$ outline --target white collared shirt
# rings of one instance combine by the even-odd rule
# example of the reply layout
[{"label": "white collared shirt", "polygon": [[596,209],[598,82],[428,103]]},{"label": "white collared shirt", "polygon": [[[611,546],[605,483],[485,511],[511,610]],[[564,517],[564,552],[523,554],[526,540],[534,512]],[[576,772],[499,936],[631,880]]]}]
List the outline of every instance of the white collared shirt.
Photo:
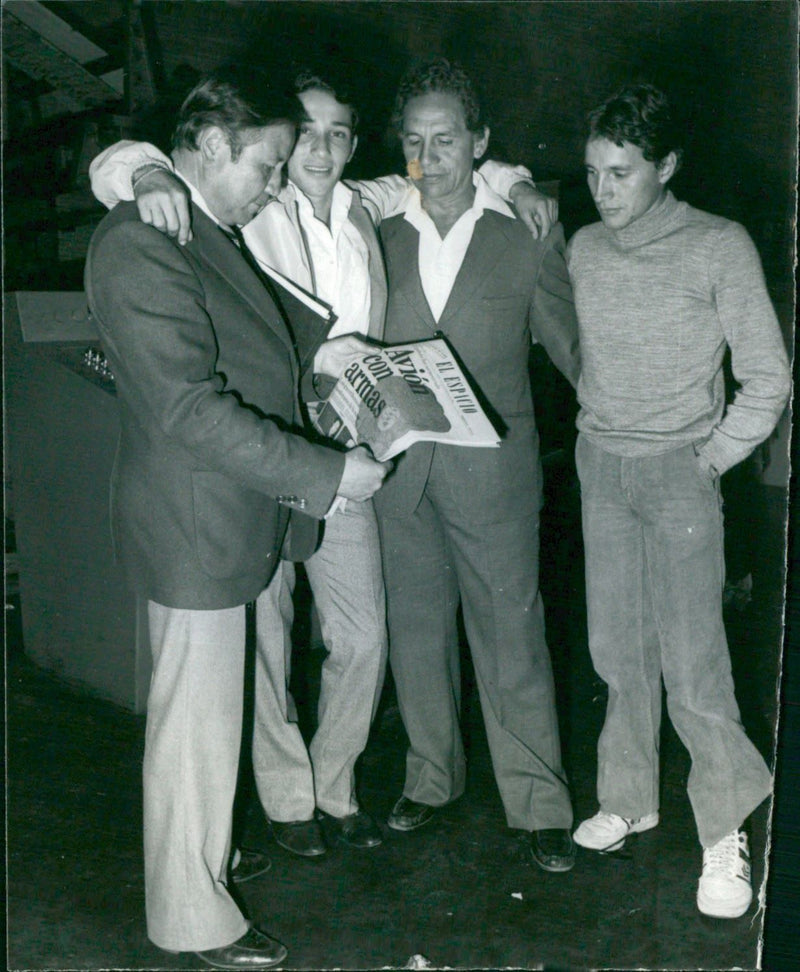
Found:
[{"label": "white collared shirt", "polygon": [[493,192],[480,174],[474,171],[473,180],[476,190],[473,206],[464,212],[442,240],[433,221],[423,208],[420,193],[416,190],[409,199],[404,218],[419,232],[418,264],[422,288],[434,318],[437,323],[446,305],[470,243],[476,223],[485,209],[491,209],[514,218],[513,212],[500,196]]},{"label": "white collared shirt", "polygon": [[371,292],[369,269],[369,253],[366,242],[348,217],[353,194],[351,190],[339,181],[334,187],[331,206],[330,227],[315,217],[311,202],[296,185],[290,183],[295,192],[299,218],[306,240],[314,277],[314,292],[318,298],[331,306],[338,318],[329,333],[328,338],[350,333],[367,334],[369,327]]}]

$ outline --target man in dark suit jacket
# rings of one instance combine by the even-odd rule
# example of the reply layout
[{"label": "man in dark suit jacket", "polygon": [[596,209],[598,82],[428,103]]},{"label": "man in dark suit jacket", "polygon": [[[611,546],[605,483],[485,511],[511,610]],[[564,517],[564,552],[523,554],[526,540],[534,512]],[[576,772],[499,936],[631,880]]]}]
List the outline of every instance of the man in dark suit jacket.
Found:
[{"label": "man in dark suit jacket", "polygon": [[542,342],[554,363],[574,385],[578,377],[577,326],[563,255],[563,233],[559,225],[544,241],[535,240],[472,168],[486,149],[489,135],[468,77],[458,68],[441,58],[410,73],[399,88],[395,118],[415,189],[404,212],[380,225],[390,284],[385,340],[393,344],[445,335],[457,353],[504,437],[499,449],[471,449],[426,443],[413,445],[398,461],[395,472],[375,500],[383,546],[392,668],[401,712],[410,741],[404,790],[387,823],[396,830],[412,830],[428,821],[438,807],[459,797],[465,786],[465,756],[459,729],[459,658],[456,613],[460,599],[496,777],[509,827],[530,831],[532,856],[547,871],[566,871],[574,865],[574,851],[569,832],[573,814],[561,762],[551,665],[545,638],[543,607],[538,585],[539,512],[542,500],[542,482],[528,365],[530,339]]},{"label": "man in dark suit jacket", "polygon": [[[194,240],[185,247],[140,221],[134,204],[121,204],[105,217],[92,239],[86,269],[87,294],[116,380],[122,431],[111,488],[115,550],[135,591],[147,599],[154,668],[148,704],[144,772],[145,881],[148,934],[157,945],[170,951],[191,951],[216,968],[267,968],[284,960],[287,949],[248,923],[228,890],[233,804],[242,726],[246,602],[259,599],[273,574],[292,512],[294,541],[309,517],[323,517],[337,495],[361,501],[375,493],[387,471],[361,448],[345,454],[311,443],[300,434],[297,351],[281,311],[237,244],[235,229],[258,213],[280,186],[280,172],[295,143],[294,103],[278,103],[253,76],[248,84],[210,78],[192,90],[180,111],[173,139],[175,166],[192,191]],[[316,369],[336,374],[340,346],[353,338],[324,344],[314,360]]]}]

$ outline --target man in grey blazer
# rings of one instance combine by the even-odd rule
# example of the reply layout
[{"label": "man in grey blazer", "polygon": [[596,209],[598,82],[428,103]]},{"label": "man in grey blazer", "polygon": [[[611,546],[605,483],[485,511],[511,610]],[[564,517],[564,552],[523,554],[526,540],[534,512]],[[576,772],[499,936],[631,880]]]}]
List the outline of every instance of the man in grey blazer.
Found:
[{"label": "man in grey blazer", "polygon": [[376,497],[386,581],[391,662],[401,714],[410,739],[404,789],[387,822],[395,830],[408,831],[427,823],[439,807],[459,797],[464,790],[466,761],[459,728],[459,652],[456,611],[461,602],[494,769],[509,827],[529,831],[532,857],[546,871],[567,871],[574,865],[571,804],[561,761],[551,667],[538,582],[539,512],[542,500],[542,480],[528,366],[530,339],[541,342],[558,368],[575,385],[578,376],[577,325],[563,254],[563,232],[558,225],[544,241],[536,240],[472,167],[488,147],[488,133],[471,83],[462,70],[440,58],[406,75],[397,97],[395,118],[413,186],[403,213],[380,224],[390,286],[385,339],[393,344],[444,335],[458,354],[504,439],[498,449],[473,449],[426,443],[414,444],[397,462],[396,470]]},{"label": "man in grey blazer", "polygon": [[[112,486],[114,543],[132,587],[148,601],[153,671],[148,707],[143,775],[146,910],[149,938],[166,951],[191,951],[216,968],[267,968],[285,959],[285,947],[249,924],[228,889],[233,805],[242,727],[246,603],[256,600],[256,616],[289,528],[295,557],[312,552],[318,530],[311,517],[323,517],[337,496],[363,502],[378,489],[387,470],[360,448],[345,454],[308,441],[302,436],[298,400],[299,367],[296,348],[280,309],[240,248],[238,228],[259,212],[280,186],[280,172],[295,143],[294,103],[278,101],[251,71],[249,77],[206,79],[191,92],[181,108],[173,138],[173,162],[192,193],[194,239],[185,247],[140,221],[134,204],[121,204],[105,217],[93,237],[86,266],[86,291],[116,382],[122,427]],[[353,351],[354,337],[322,344],[312,369],[336,376],[341,355]]]}]

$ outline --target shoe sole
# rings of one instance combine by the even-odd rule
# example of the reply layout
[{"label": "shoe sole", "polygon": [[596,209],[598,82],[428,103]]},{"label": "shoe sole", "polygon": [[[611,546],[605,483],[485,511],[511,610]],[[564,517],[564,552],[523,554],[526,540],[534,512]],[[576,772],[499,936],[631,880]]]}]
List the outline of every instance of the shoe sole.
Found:
[{"label": "shoe sole", "polygon": [[285,947],[282,954],[275,958],[245,965],[239,964],[216,962],[211,960],[200,952],[192,953],[209,966],[218,969],[235,971],[242,969],[265,969],[272,968],[284,962],[288,955],[288,951]]},{"label": "shoe sole", "polygon": [[622,839],[609,845],[599,846],[592,844],[588,844],[581,841],[577,835],[577,830],[573,835],[573,841],[580,846],[587,849],[602,853],[612,852],[621,849],[624,845],[627,838],[631,835],[648,831],[655,828],[659,822],[659,817],[655,814],[655,819],[645,824],[640,823],[631,827]]},{"label": "shoe sole", "polygon": [[559,865],[549,864],[544,863],[532,853],[532,857],[535,864],[541,869],[550,873],[565,873],[573,869],[575,863],[574,859]]},{"label": "shoe sole", "polygon": [[387,821],[387,826],[393,830],[400,832],[409,832],[418,829],[427,824],[436,816],[432,814],[418,823],[408,824],[389,818]]},{"label": "shoe sole", "polygon": [[363,850],[369,849],[380,846],[383,843],[382,839],[373,840],[369,842],[354,842],[339,834],[337,841],[345,845],[356,849]]},{"label": "shoe sole", "polygon": [[724,919],[735,919],[743,916],[749,908],[752,901],[752,893],[748,898],[746,902],[738,903],[723,902],[708,898],[699,893],[697,894],[697,907],[700,912],[708,917]]},{"label": "shoe sole", "polygon": [[263,875],[271,870],[271,862],[269,865],[265,866],[258,870],[241,876],[237,875],[235,871],[232,874],[232,880],[237,885],[245,883]]},{"label": "shoe sole", "polygon": [[327,852],[327,849],[311,852],[302,852],[284,843],[275,836],[275,840],[278,845],[293,856],[305,859],[317,859],[324,856]]}]

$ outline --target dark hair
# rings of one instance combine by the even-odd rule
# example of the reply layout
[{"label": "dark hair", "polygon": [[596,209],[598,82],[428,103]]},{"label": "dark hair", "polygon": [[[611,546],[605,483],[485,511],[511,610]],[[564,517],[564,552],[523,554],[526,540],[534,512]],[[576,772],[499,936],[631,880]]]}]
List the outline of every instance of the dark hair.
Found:
[{"label": "dark hair", "polygon": [[172,146],[176,149],[198,149],[198,135],[208,126],[216,126],[224,131],[231,149],[232,160],[236,161],[246,141],[242,137],[248,130],[259,129],[286,121],[297,127],[301,108],[296,99],[271,86],[260,72],[249,69],[246,73],[238,69],[223,70],[201,80],[190,92],[180,107],[172,138]]},{"label": "dark hair", "polygon": [[670,152],[675,152],[679,165],[682,158],[681,135],[666,94],[651,84],[628,84],[588,114],[589,140],[604,138],[620,146],[626,142],[640,148],[644,158],[659,165]]},{"label": "dark hair", "polygon": [[294,80],[294,93],[298,96],[309,90],[320,90],[328,94],[341,104],[349,108],[352,116],[351,129],[354,134],[358,124],[359,116],[355,104],[345,83],[328,75],[322,75],[313,70],[307,68],[298,72]]},{"label": "dark hair", "polygon": [[463,107],[467,129],[474,133],[482,133],[485,123],[476,91],[473,84],[463,68],[443,57],[437,57],[411,68],[403,77],[397,91],[392,117],[392,125],[398,132],[402,131],[403,114],[407,103],[413,98],[433,92],[451,94],[459,99]]}]

